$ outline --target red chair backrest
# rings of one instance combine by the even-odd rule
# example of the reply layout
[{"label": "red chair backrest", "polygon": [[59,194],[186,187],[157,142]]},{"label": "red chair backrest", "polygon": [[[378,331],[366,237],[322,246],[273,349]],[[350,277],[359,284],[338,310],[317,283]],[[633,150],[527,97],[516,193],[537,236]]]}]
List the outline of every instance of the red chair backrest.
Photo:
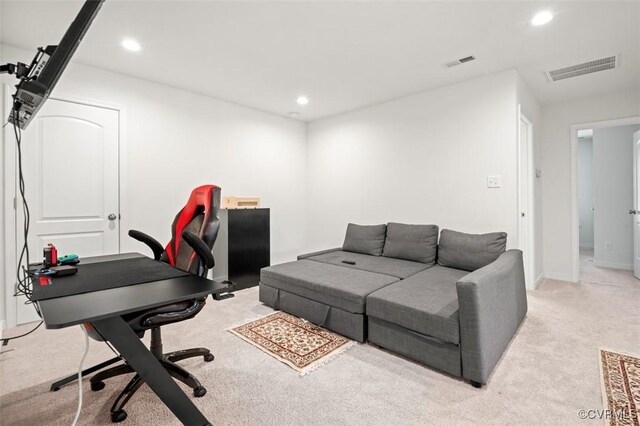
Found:
[{"label": "red chair backrest", "polygon": [[206,243],[209,248],[213,248],[219,229],[219,214],[221,191],[220,187],[213,185],[202,185],[193,190],[186,204],[175,217],[172,226],[172,238],[166,247],[161,259],[171,265],[195,274],[199,274],[201,267],[199,259],[188,244],[181,239],[183,231],[188,230],[195,233]]}]

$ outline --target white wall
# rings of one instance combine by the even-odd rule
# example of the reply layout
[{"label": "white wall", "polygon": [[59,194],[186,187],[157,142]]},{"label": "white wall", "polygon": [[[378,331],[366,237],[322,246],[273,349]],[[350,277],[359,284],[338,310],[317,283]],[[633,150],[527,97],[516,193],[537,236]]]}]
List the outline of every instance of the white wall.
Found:
[{"label": "white wall", "polygon": [[[476,233],[505,230],[509,234],[508,247],[518,247],[516,71],[506,71],[313,122],[308,126],[308,154],[309,174],[308,249],[319,249],[342,245],[347,222],[370,224],[394,221],[410,223],[434,223],[441,227]],[[486,183],[487,175],[502,175],[502,189],[488,189]]]},{"label": "white wall", "polygon": [[602,96],[546,106],[542,107],[541,160],[543,195],[543,244],[545,277],[570,280],[572,269],[571,165],[571,125],[622,118],[640,115],[640,91],[627,91]]},{"label": "white wall", "polygon": [[[224,195],[253,195],[262,197],[262,205],[271,208],[271,250],[273,264],[294,259],[304,245],[306,193],[306,127],[304,123],[118,74],[72,63],[61,79],[52,96],[66,95],[124,106],[126,110],[126,138],[122,143],[125,155],[121,166],[125,180],[122,186],[122,232],[121,251],[146,251],[144,246],[126,237],[126,229],[141,229],[163,242],[170,238],[170,225],[176,213],[186,201],[192,188],[202,183],[215,183],[222,187]],[[29,62],[34,52],[3,46],[3,60]],[[5,77],[4,81],[15,82]]]},{"label": "white wall", "polygon": [[[593,157],[595,204],[594,229],[595,234],[594,263],[597,266],[625,269],[632,269],[633,263],[633,217],[627,213],[633,207],[633,133],[640,129],[638,125],[594,129],[593,138]],[[604,245],[611,242],[611,249],[607,250]]]},{"label": "white wall", "polygon": [[594,245],[594,214],[593,210],[594,204],[593,157],[593,140],[589,138],[579,140],[578,153],[578,170],[579,174],[578,179],[579,201],[579,221],[580,219],[579,238],[580,248],[593,249]]}]

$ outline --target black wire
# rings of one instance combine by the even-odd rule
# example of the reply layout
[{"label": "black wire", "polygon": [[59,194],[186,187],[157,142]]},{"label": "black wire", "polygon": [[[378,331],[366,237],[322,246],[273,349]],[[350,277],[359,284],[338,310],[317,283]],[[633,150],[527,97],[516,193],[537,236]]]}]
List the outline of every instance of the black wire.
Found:
[{"label": "black wire", "polygon": [[[32,304],[39,316],[40,314],[38,307],[31,299],[32,293],[32,276],[28,269],[30,262],[30,256],[28,244],[28,237],[30,222],[30,213],[25,194],[25,185],[22,164],[22,149],[21,151],[22,133],[19,124],[19,110],[21,105],[18,101],[14,100],[13,107],[13,128],[16,141],[18,158],[18,182],[20,195],[22,199],[23,217],[24,217],[23,228],[23,245],[17,262],[16,277],[17,279],[14,296],[23,295],[28,299],[24,304]],[[1,346],[5,346],[9,341],[26,336],[34,332],[43,324],[42,320],[38,325],[28,332],[21,335],[0,339],[2,342]],[[23,265],[23,261],[26,261],[26,269]]]},{"label": "black wire", "polygon": [[0,339],[2,342],[1,346],[5,346],[6,345],[8,341],[20,338],[30,334],[37,330],[43,323],[43,321],[40,321],[38,325],[34,328],[28,332],[21,335],[5,338]]},{"label": "black wire", "polygon": [[[14,125],[14,129],[17,135],[18,166],[19,172],[19,184],[20,194],[22,199],[24,219],[23,232],[24,230],[24,240],[23,249],[21,253],[21,261],[22,259],[22,255],[25,255],[26,265],[28,269],[30,262],[30,256],[28,242],[27,240],[29,231],[30,221],[30,213],[25,194],[25,185],[22,164],[22,157],[21,140],[22,134],[19,125],[16,123]],[[16,122],[19,120],[17,110],[16,112]]]},{"label": "black wire", "polygon": [[20,195],[22,200],[23,218],[23,243],[18,260],[16,270],[16,277],[17,279],[14,296],[24,295],[27,299],[24,304],[32,304],[39,316],[41,316],[37,305],[31,300],[32,294],[32,284],[33,274],[29,273],[30,255],[28,243],[28,237],[30,225],[30,212],[25,193],[25,184],[22,163],[22,133],[19,124],[19,112],[21,105],[18,101],[14,99],[13,108],[13,126],[17,149],[18,159],[18,183]]}]

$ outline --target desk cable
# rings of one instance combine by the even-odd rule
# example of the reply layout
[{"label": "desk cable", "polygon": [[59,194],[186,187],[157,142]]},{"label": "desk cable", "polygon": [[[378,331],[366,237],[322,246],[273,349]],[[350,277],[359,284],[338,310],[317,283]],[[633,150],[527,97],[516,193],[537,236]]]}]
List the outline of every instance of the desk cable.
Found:
[{"label": "desk cable", "polygon": [[17,174],[20,197],[22,201],[23,221],[22,231],[23,237],[23,242],[22,247],[19,252],[16,275],[17,279],[14,296],[22,295],[26,296],[27,300],[24,304],[32,304],[40,316],[38,306],[31,300],[32,294],[32,275],[28,270],[30,263],[30,254],[28,244],[28,239],[30,224],[30,212],[25,193],[25,183],[22,164],[22,132],[19,126],[19,111],[21,107],[20,102],[14,99],[13,106],[13,128],[17,150]]},{"label": "desk cable", "polygon": [[6,346],[9,341],[12,340],[20,338],[28,335],[36,331],[43,323],[43,321],[40,321],[37,326],[36,326],[31,330],[30,331],[20,335],[4,338],[0,338],[0,346]]},{"label": "desk cable", "polygon": [[82,327],[81,327],[84,333],[85,337],[85,348],[84,353],[79,365],[78,372],[78,383],[79,391],[78,406],[75,417],[72,424],[74,426],[76,426],[78,420],[81,412],[83,399],[82,380],[82,375],[83,365],[88,353],[89,347],[89,337],[86,330]]},{"label": "desk cable", "polygon": [[[26,296],[27,300],[24,304],[32,304],[39,316],[41,316],[37,305],[31,300],[32,292],[31,280],[33,275],[27,270],[30,263],[30,256],[28,245],[28,238],[30,222],[30,212],[25,195],[25,186],[22,165],[22,134],[18,124],[19,122],[19,110],[21,106],[19,102],[14,99],[13,108],[14,112],[13,119],[13,129],[17,147],[18,173],[18,183],[20,195],[22,199],[23,217],[24,221],[22,230],[24,239],[17,264],[15,292],[14,297],[21,295]],[[4,346],[11,340],[23,337],[30,334],[36,330],[42,325],[42,321],[30,331],[21,335],[8,338],[0,339],[0,346]],[[9,124],[9,121],[3,125],[3,128]],[[24,262],[28,267],[22,266]]]}]

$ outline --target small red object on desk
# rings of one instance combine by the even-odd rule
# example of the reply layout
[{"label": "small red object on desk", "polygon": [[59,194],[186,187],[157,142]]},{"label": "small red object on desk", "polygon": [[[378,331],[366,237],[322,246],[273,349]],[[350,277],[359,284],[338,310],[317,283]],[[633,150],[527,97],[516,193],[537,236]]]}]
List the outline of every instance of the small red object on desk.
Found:
[{"label": "small red object on desk", "polygon": [[47,268],[51,266],[56,266],[57,264],[57,250],[55,246],[50,243],[44,248],[43,253],[44,258],[43,262],[46,269]]}]

